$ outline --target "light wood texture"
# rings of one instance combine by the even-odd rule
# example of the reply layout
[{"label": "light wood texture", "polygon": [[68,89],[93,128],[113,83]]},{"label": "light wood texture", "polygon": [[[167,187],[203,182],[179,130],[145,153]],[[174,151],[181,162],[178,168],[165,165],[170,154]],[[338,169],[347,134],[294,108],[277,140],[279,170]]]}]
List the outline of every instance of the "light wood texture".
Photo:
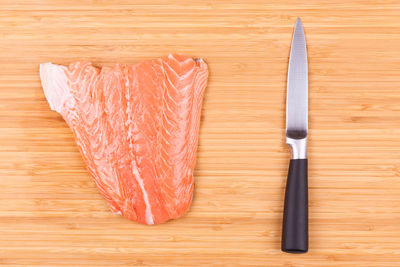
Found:
[{"label": "light wood texture", "polygon": [[[202,264],[280,266],[399,266],[400,255],[400,1],[302,1],[205,1],[136,1],[0,0],[0,200],[0,264],[12,266],[31,265],[101,266],[136,265],[198,265]],[[113,214],[98,192],[82,161],[70,130],[58,114],[50,110],[41,88],[38,70],[41,62],[66,64],[79,60],[91,61],[98,66],[110,65],[117,62],[132,63],[165,55],[171,52],[177,52],[203,58],[209,63],[210,77],[204,103],[197,165],[195,175],[195,196],[190,211],[181,219],[153,227],[140,225]],[[283,196],[289,158],[284,136],[285,97],[288,56],[293,27],[298,16],[303,20],[308,45],[310,78],[309,190],[310,196],[310,252],[304,255],[283,254],[280,249]]]}]

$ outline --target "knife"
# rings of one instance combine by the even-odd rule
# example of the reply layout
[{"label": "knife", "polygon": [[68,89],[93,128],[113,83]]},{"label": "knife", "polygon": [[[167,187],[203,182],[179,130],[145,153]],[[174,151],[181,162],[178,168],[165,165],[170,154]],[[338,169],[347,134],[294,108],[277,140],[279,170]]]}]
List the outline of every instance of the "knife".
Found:
[{"label": "knife", "polygon": [[288,174],[285,195],[282,235],[282,251],[290,253],[304,253],[308,251],[308,177],[307,146],[308,124],[308,70],[306,44],[303,26],[299,17],[295,26],[291,45],[287,83],[286,122],[286,142],[290,148],[291,152],[291,157]]}]

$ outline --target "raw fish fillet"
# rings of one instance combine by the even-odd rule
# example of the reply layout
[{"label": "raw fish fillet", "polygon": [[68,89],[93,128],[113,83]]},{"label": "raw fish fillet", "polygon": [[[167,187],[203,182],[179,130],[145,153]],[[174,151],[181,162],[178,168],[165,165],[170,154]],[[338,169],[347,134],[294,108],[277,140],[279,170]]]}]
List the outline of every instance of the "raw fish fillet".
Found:
[{"label": "raw fish fillet", "polygon": [[195,165],[203,94],[207,83],[208,75],[207,65],[204,61],[180,55],[169,55],[168,57],[146,61],[133,65],[118,64],[112,67],[97,68],[88,63],[79,62],[64,66],[46,63],[40,65],[40,75],[43,88],[51,109],[60,113],[73,132],[80,151],[90,173],[93,177],[99,191],[106,199],[114,213],[119,213],[131,220],[146,224],[157,224],[182,216],[189,208],[193,193],[193,173]]}]

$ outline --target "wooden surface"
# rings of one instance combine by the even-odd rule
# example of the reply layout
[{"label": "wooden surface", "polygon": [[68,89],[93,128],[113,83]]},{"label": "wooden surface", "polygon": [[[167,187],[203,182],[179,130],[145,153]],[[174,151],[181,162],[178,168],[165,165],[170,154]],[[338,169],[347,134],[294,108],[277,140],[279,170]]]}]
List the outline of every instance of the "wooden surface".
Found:
[{"label": "wooden surface", "polygon": [[[326,1],[247,1],[106,1],[0,0],[0,200],[0,264],[13,266],[30,265],[100,266],[135,265],[197,265],[201,264],[283,266],[400,266],[400,5],[399,1]],[[210,78],[204,101],[198,160],[195,175],[195,196],[190,211],[181,219],[153,227],[139,225],[111,213],[84,166],[71,132],[58,114],[50,110],[41,88],[38,70],[41,62],[65,64],[79,60],[93,61],[98,66],[110,65],[117,62],[132,63],[165,55],[171,52],[179,52],[206,59],[210,69]],[[288,255],[280,251],[283,196],[289,156],[284,137],[285,96],[288,55],[293,26],[298,15],[303,20],[308,45],[310,78],[309,190],[310,196],[310,252],[304,255]]]}]

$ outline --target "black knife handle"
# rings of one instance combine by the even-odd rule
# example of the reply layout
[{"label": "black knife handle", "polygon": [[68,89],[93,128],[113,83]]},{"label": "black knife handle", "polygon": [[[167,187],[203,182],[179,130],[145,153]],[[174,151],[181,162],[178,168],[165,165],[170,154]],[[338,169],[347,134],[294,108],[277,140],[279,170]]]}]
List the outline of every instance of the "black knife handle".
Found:
[{"label": "black knife handle", "polygon": [[307,159],[292,159],[290,162],[288,175],[285,195],[284,210],[282,236],[282,251],[290,253],[306,253],[308,250],[308,172],[308,164]]}]

